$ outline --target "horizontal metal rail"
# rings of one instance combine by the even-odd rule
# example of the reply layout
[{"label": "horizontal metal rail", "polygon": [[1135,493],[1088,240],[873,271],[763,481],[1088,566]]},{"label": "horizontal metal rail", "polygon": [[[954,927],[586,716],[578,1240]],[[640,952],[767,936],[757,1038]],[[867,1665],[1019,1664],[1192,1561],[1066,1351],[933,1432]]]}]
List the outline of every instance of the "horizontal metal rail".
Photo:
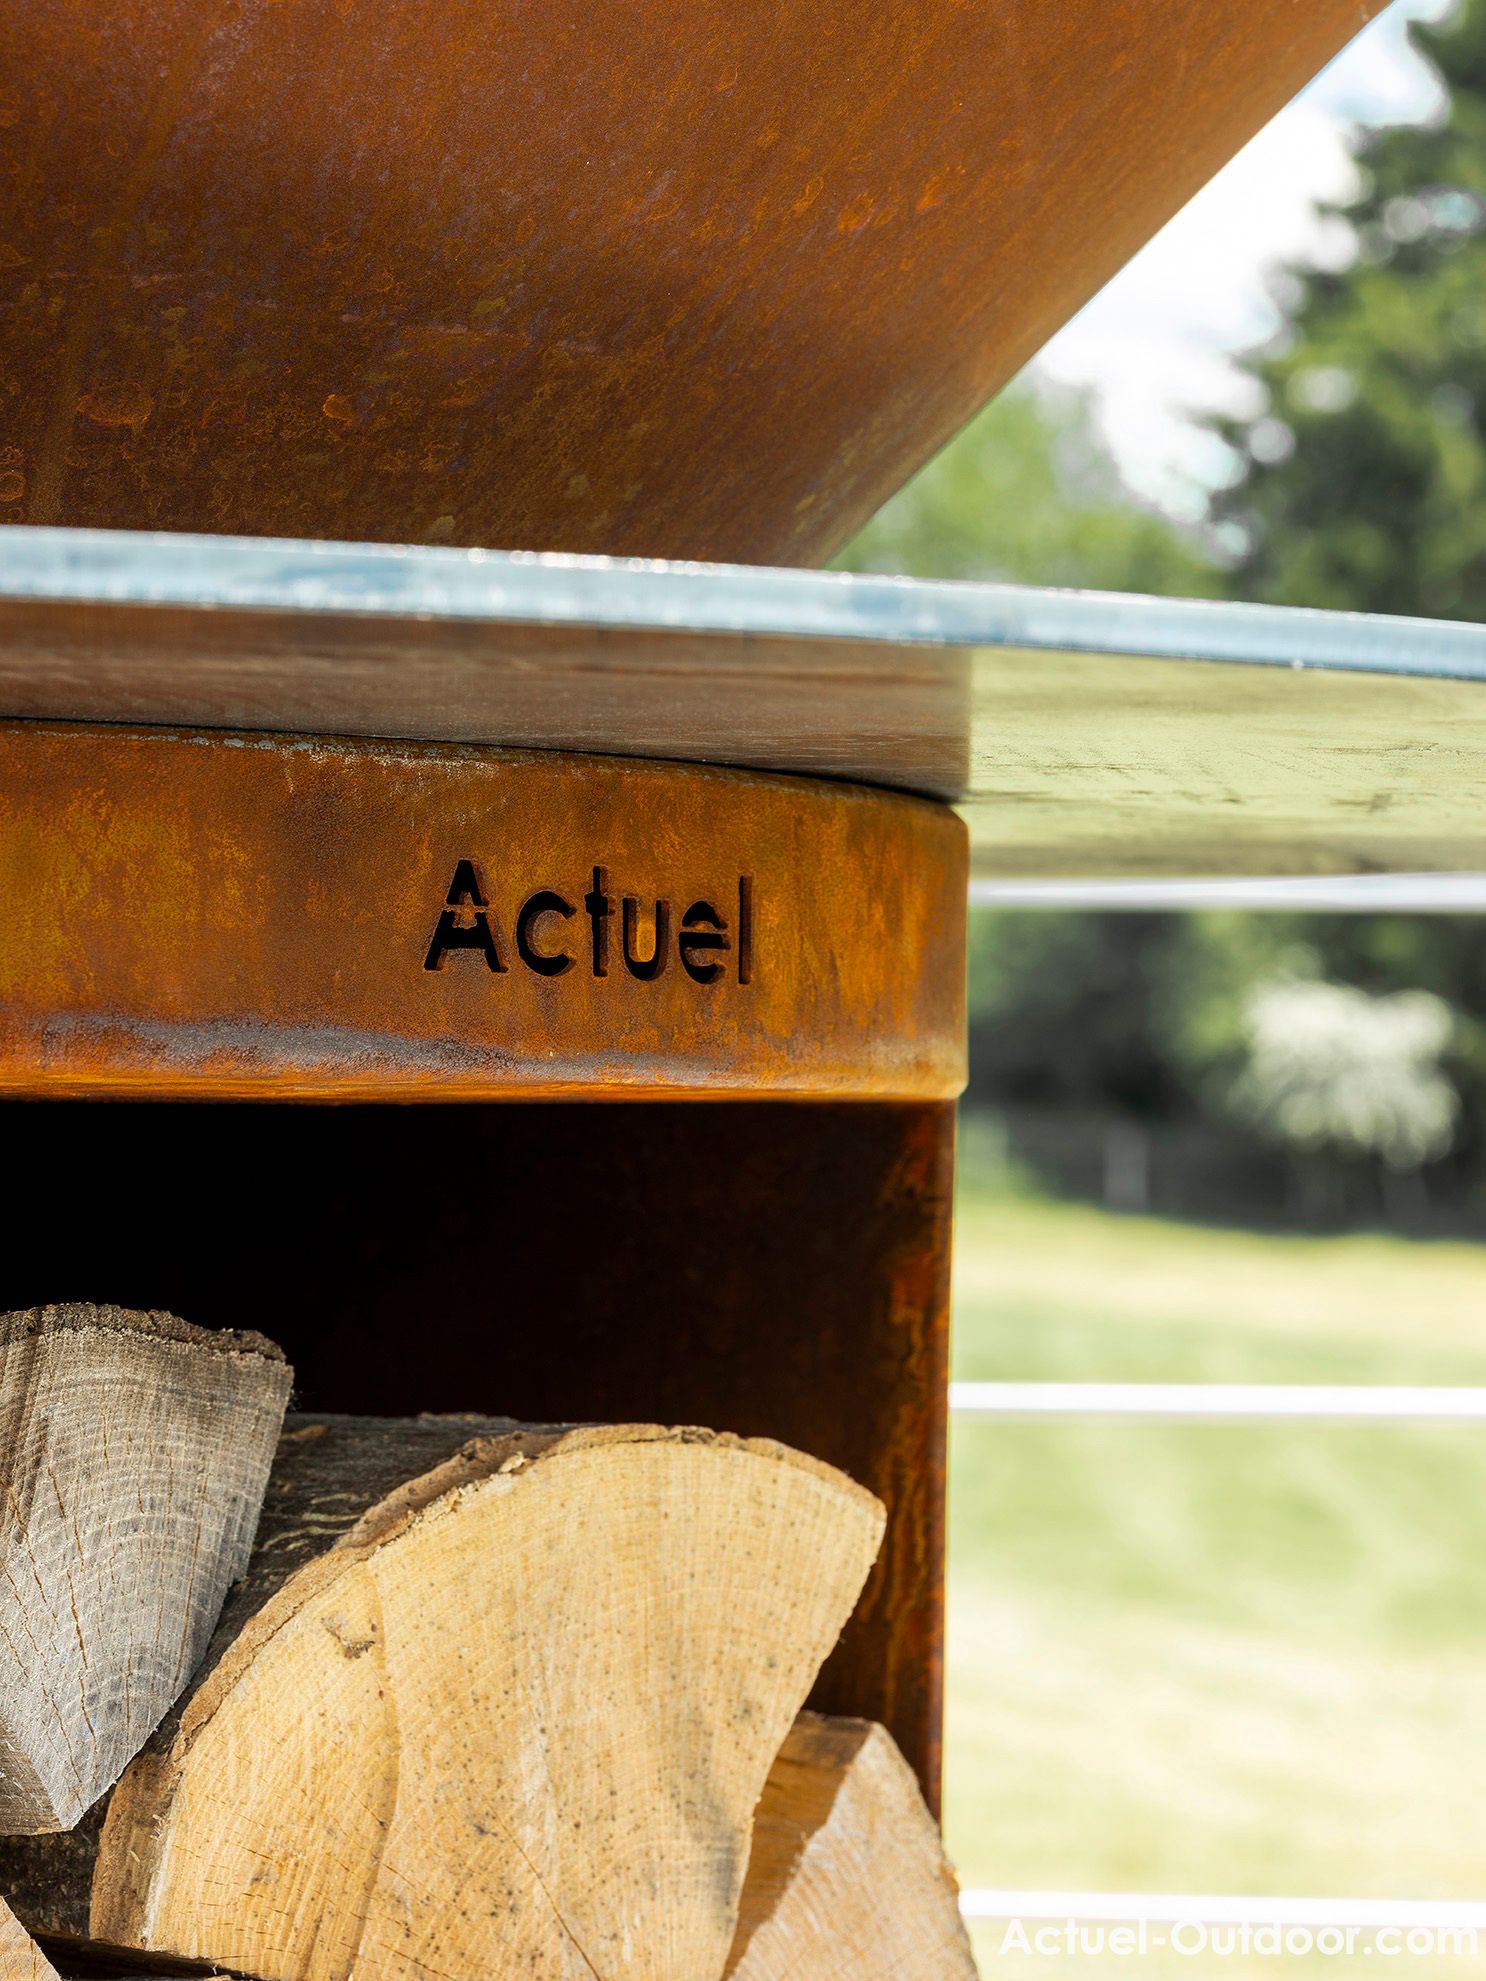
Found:
[{"label": "horizontal metal rail", "polygon": [[1306,911],[1343,913],[1392,912],[1475,914],[1486,912],[1486,874],[1370,873],[1338,876],[1287,876],[1272,878],[1024,881],[976,877],[969,882],[969,905],[973,908],[1072,908],[1100,911],[1179,911],[1215,907],[1287,912]]},{"label": "horizontal metal rail", "polygon": [[1486,1387],[1200,1383],[961,1381],[950,1384],[949,1410],[958,1417],[1086,1417],[1253,1421],[1287,1419],[1353,1421],[1486,1421]]},{"label": "horizontal metal rail", "polygon": [[1097,1922],[1188,1922],[1207,1925],[1276,1925],[1486,1929],[1486,1903],[1470,1901],[1373,1899],[1275,1896],[1103,1893],[1060,1891],[973,1889],[961,1893],[961,1914],[968,1919]]}]

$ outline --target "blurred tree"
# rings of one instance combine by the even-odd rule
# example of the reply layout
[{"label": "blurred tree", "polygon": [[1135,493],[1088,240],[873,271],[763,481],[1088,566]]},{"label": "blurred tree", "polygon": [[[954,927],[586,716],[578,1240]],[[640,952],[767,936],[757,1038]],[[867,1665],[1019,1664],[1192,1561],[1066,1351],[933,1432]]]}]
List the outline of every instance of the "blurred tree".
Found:
[{"label": "blurred tree", "polygon": [[[1486,620],[1486,0],[1462,0],[1444,23],[1410,25],[1413,43],[1436,68],[1446,95],[1445,113],[1431,121],[1365,132],[1355,147],[1360,189],[1350,203],[1327,210],[1352,247],[1337,266],[1291,269],[1280,288],[1288,319],[1279,338],[1246,361],[1257,392],[1251,418],[1217,423],[1234,454],[1234,479],[1213,498],[1214,527],[1233,562],[1227,580],[1234,595],[1281,603]],[[1390,915],[1286,918],[1294,942],[1310,959],[1297,974],[1367,993],[1378,1013],[1401,994],[1425,987],[1450,1005],[1454,1021],[1439,1062],[1461,1104],[1453,1132],[1457,1172],[1486,1175],[1486,920]],[[1228,982],[1210,966],[1183,1009],[1183,1037],[1213,1047],[1210,1069],[1232,1070],[1256,992],[1229,939]]]},{"label": "blurred tree", "polygon": [[1443,1000],[1453,1013],[1453,1027],[1440,1056],[1440,1066],[1459,1098],[1459,1111],[1452,1138],[1455,1171],[1462,1179],[1486,1178],[1486,920],[1478,916],[1387,915],[1286,917],[1294,941],[1311,951],[1315,974],[1384,1002],[1423,988]]},{"label": "blurred tree", "polygon": [[[1225,571],[1194,536],[1134,501],[1100,443],[1084,400],[1017,387],[1004,394],[868,524],[837,562],[848,569],[1194,595],[1223,592],[1278,602],[1486,618],[1486,0],[1465,0],[1447,25],[1411,30],[1447,87],[1449,112],[1434,123],[1367,133],[1358,143],[1359,194],[1332,216],[1355,250],[1342,266],[1293,270],[1283,278],[1284,332],[1246,363],[1256,391],[1252,417],[1219,425],[1234,454],[1233,481],[1212,502]],[[1288,1199],[1295,1176],[1342,1181],[1417,1162],[1429,1164],[1436,1212],[1486,1202],[1486,921],[1428,916],[1095,915],[1045,912],[979,914],[972,921],[972,1100],[1008,1108],[1172,1126],[1190,1147],[1223,1137],[1230,1210]],[[1292,1208],[1302,1215],[1339,1216],[1344,1192],[1301,1188]],[[1397,1203],[1385,1188],[1353,1192],[1363,1216]]]},{"label": "blurred tree", "polygon": [[1411,989],[1380,996],[1333,981],[1275,982],[1262,985],[1249,1000],[1245,1016],[1245,1067],[1228,1095],[1229,1105],[1280,1145],[1378,1160],[1394,1171],[1417,1170],[1447,1154],[1455,1142],[1460,1097],[1440,1065],[1456,1026],[1450,1006],[1430,991]]},{"label": "blurred tree", "polygon": [[1235,454],[1234,481],[1213,502],[1220,539],[1234,560],[1230,583],[1236,595],[1284,603],[1470,618],[1486,618],[1486,0],[1466,0],[1443,25],[1412,25],[1413,42],[1437,68],[1448,95],[1448,110],[1438,122],[1373,130],[1356,146],[1361,188],[1351,203],[1328,210],[1356,247],[1344,267],[1291,269],[1280,293],[1289,317],[1281,338],[1246,362],[1258,390],[1252,418],[1217,423]]},{"label": "blurred tree", "polygon": [[[1472,1217],[1486,1182],[1486,924],[1466,917],[1222,913],[1148,914],[1000,910],[975,914],[971,924],[971,1103],[1011,1111],[1026,1127],[1067,1111],[1067,1136],[1036,1128],[1034,1165],[1047,1183],[1079,1189],[1092,1180],[1081,1137],[1117,1120],[1183,1135],[1212,1159],[1206,1184],[1166,1164],[1172,1209],[1223,1203],[1226,1215],[1264,1214],[1259,1207],[1333,1221],[1353,1203],[1361,1216]],[[1402,1197],[1388,1185],[1388,1172],[1427,1170],[1431,1187]]]},{"label": "blurred tree", "polygon": [[1181,1111],[1192,1088],[1192,1074],[1165,1031],[1164,1014],[1187,976],[1183,920],[1159,914],[1095,914],[1041,911],[992,911],[972,916],[970,933],[972,1099],[1017,1105],[1106,1105],[1137,1116],[1162,1119]]},{"label": "blurred tree", "polygon": [[1023,383],[1004,392],[885,506],[835,560],[838,568],[940,578],[977,579],[1208,596],[1221,587],[1219,575],[1199,542],[1163,515],[1139,504],[1123,484],[1080,395],[1038,391]]}]

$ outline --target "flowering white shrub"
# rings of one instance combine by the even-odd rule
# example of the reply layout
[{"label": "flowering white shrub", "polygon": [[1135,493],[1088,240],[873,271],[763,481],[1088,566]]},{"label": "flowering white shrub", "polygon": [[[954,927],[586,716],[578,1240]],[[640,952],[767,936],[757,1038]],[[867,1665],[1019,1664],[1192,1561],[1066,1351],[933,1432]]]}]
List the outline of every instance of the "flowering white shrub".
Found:
[{"label": "flowering white shrub", "polygon": [[1245,1015],[1246,1065],[1231,1096],[1241,1114],[1284,1140],[1307,1147],[1326,1145],[1379,1157],[1392,1169],[1409,1169],[1447,1153],[1460,1109],[1457,1093],[1438,1063],[1454,1028],[1450,1006],[1429,992],[1411,991],[1379,996],[1332,982],[1287,980],[1264,983],[1250,997]]}]

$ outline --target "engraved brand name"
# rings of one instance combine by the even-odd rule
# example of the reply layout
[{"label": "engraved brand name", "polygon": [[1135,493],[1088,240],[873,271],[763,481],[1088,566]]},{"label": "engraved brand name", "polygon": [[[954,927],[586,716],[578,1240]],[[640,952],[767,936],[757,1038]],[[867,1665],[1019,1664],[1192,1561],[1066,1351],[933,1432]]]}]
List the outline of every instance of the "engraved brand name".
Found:
[{"label": "engraved brand name", "polygon": [[[727,980],[749,985],[753,971],[753,882],[748,875],[738,877],[733,922],[709,899],[694,900],[677,917],[671,900],[661,897],[644,904],[638,896],[613,892],[605,867],[593,867],[590,887],[575,901],[545,886],[529,894],[516,912],[510,942],[477,860],[459,859],[425,957],[425,970],[442,970],[451,952],[477,951],[491,973],[506,974],[513,955],[526,969],[545,977],[561,976],[585,961],[596,979],[608,977],[611,966],[647,983],[663,976],[673,956],[689,979],[704,986]],[[560,927],[581,915],[588,921],[587,937]]]}]

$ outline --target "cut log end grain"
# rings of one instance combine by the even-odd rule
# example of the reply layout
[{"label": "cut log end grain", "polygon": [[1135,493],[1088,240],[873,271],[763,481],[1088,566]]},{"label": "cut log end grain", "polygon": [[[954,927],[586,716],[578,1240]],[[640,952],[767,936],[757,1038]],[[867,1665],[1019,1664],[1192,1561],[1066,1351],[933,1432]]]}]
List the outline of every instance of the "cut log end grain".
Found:
[{"label": "cut log end grain", "polygon": [[692,1981],[721,1974],[734,1933],[754,1811],[769,1768],[875,1559],[885,1516],[875,1498],[824,1464],[769,1442],[657,1427],[549,1428],[334,1418],[290,1423],[267,1495],[259,1544],[190,1693],[124,1777],[91,1835],[68,1855],[37,1842],[0,1846],[0,1884],[32,1927],[208,1961],[274,1981],[412,1981],[457,1975],[575,1981]]},{"label": "cut log end grain", "polygon": [[258,1335],[205,1332],[166,1314],[138,1314],[107,1306],[66,1305],[0,1316],[0,1832],[40,1832],[69,1827],[113,1784],[177,1696],[207,1643],[227,1588],[246,1564],[292,1376],[279,1350]]},{"label": "cut log end grain", "polygon": [[57,1981],[57,1970],[4,1900],[0,1899],[0,1981]]},{"label": "cut log end grain", "polygon": [[0,1981],[58,1981],[56,1971],[4,1902],[0,1900]]},{"label": "cut log end grain", "polygon": [[751,1858],[725,1981],[975,1981],[976,1969],[958,1907],[958,1889],[916,1780],[886,1730],[870,1722],[804,1713],[792,1728],[769,1775],[755,1818]]}]

